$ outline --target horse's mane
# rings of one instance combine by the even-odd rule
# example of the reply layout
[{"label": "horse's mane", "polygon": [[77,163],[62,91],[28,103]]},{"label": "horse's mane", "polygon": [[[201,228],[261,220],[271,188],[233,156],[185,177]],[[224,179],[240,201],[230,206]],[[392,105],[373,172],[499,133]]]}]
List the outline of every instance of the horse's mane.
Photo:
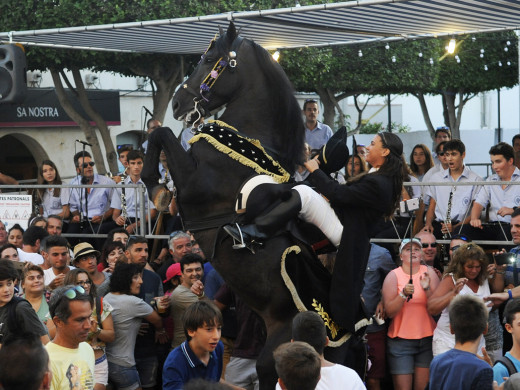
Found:
[{"label": "horse's mane", "polygon": [[[251,45],[258,66],[262,71],[265,77],[266,84],[262,86],[270,96],[268,100],[271,105],[272,119],[278,129],[281,129],[278,134],[281,138],[281,150],[277,150],[278,154],[278,158],[283,167],[291,173],[294,173],[297,164],[303,164],[303,155],[305,136],[305,132],[303,122],[301,115],[301,109],[294,95],[294,90],[292,85],[280,65],[274,61],[267,51],[259,45],[249,39],[244,39],[243,45],[246,42]],[[218,52],[223,53],[230,49],[224,33],[215,43]]]},{"label": "horse's mane", "polygon": [[283,150],[278,151],[282,160],[283,164],[292,174],[297,164],[302,164],[304,146],[305,134],[303,122],[301,115],[301,109],[294,95],[294,90],[292,85],[279,64],[273,60],[269,53],[259,45],[251,41],[252,47],[258,62],[259,68],[262,69],[266,79],[265,89],[271,96],[269,100],[271,102],[274,122],[282,131],[282,146]]}]

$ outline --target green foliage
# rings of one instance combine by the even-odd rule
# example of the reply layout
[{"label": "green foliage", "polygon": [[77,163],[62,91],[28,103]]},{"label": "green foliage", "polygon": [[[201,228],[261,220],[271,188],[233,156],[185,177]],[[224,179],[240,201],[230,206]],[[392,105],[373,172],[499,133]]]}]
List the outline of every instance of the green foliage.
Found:
[{"label": "green foliage", "polygon": [[[384,127],[382,122],[368,122],[361,127],[359,133],[362,134],[376,134],[381,131],[386,131],[385,127]],[[410,126],[396,123],[397,122],[392,122],[392,132],[402,133],[406,133],[411,130]]]}]

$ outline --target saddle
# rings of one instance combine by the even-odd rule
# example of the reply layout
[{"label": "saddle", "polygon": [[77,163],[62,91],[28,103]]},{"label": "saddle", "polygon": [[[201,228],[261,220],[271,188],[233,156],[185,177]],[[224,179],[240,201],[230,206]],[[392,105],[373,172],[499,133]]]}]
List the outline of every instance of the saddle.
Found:
[{"label": "saddle", "polygon": [[[247,224],[254,223],[255,218],[267,212],[274,207],[288,198],[291,190],[294,186],[303,183],[285,183],[279,184],[266,182],[259,184],[252,188],[247,187],[248,180],[241,189],[248,188],[246,194],[241,190],[237,198],[237,204],[245,202],[245,208],[236,211],[241,213],[235,222]],[[312,248],[316,254],[323,254],[336,252],[337,248],[332,244],[319,228],[298,218],[295,218],[291,220],[274,235],[278,235],[286,232],[294,238]]]}]

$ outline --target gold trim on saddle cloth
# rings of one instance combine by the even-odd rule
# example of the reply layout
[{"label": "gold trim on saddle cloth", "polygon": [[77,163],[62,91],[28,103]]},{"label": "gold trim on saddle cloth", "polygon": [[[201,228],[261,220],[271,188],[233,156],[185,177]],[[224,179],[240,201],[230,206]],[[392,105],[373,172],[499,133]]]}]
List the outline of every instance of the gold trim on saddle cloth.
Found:
[{"label": "gold trim on saddle cloth", "polygon": [[[217,121],[210,121],[204,126],[198,129],[195,135],[190,139],[189,143],[192,144],[203,138],[216,149],[244,165],[253,169],[259,174],[270,175],[277,183],[286,183],[290,178],[289,173],[265,151],[259,140],[249,138],[239,135],[237,130],[224,122],[216,120]],[[243,145],[244,149],[237,150],[232,147],[238,144]],[[230,139],[223,140],[225,135]],[[250,156],[244,155],[249,152]],[[246,148],[248,142],[250,147]]]},{"label": "gold trim on saddle cloth", "polygon": [[[298,310],[298,311],[303,312],[308,311],[301,299],[291,279],[286,270],[285,265],[286,258],[290,253],[299,254],[302,249],[296,245],[287,248],[282,254],[281,263],[281,275],[285,284],[289,291]],[[339,326],[332,321],[328,313],[326,313],[320,303],[313,299],[312,305],[317,313],[321,316],[332,337],[335,338],[340,328]],[[331,347],[339,347],[349,340],[352,334],[350,333],[346,333],[338,340],[330,340],[328,346]],[[355,330],[367,325],[361,320],[355,326]]]}]

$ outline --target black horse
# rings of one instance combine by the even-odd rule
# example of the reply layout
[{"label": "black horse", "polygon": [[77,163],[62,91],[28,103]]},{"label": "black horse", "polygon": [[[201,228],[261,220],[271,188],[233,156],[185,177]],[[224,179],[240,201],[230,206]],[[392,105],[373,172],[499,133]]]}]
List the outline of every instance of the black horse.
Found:
[{"label": "black horse", "polygon": [[[258,360],[257,367],[262,389],[273,389],[277,377],[272,356],[272,349],[291,338],[291,321],[298,310],[291,295],[281,275],[281,258],[296,242],[286,234],[278,235],[269,240],[253,254],[246,249],[232,250],[232,240],[220,232],[220,227],[235,220],[236,197],[243,183],[252,176],[262,171],[251,156],[244,165],[244,158],[230,158],[224,154],[234,155],[223,143],[216,148],[205,136],[197,134],[190,150],[186,153],[169,128],[158,128],[150,135],[143,177],[151,195],[157,192],[159,175],[156,169],[160,151],[164,149],[177,191],[176,198],[185,227],[194,233],[196,238],[216,269],[226,282],[246,303],[263,317],[267,328],[266,346]],[[267,160],[278,172],[270,175],[280,182],[287,181],[302,157],[304,141],[304,129],[300,108],[293,94],[292,86],[281,68],[262,47],[238,35],[232,22],[227,31],[211,43],[190,78],[179,88],[172,101],[175,118],[192,124],[223,106],[227,106],[220,120],[249,138],[259,140],[262,146],[255,149],[258,153],[262,148],[280,164]],[[321,276],[327,273],[310,248],[301,244],[298,250],[289,250],[287,255],[305,259]],[[247,138],[235,137],[234,142],[248,142]],[[261,159],[270,160],[264,153]]]}]

